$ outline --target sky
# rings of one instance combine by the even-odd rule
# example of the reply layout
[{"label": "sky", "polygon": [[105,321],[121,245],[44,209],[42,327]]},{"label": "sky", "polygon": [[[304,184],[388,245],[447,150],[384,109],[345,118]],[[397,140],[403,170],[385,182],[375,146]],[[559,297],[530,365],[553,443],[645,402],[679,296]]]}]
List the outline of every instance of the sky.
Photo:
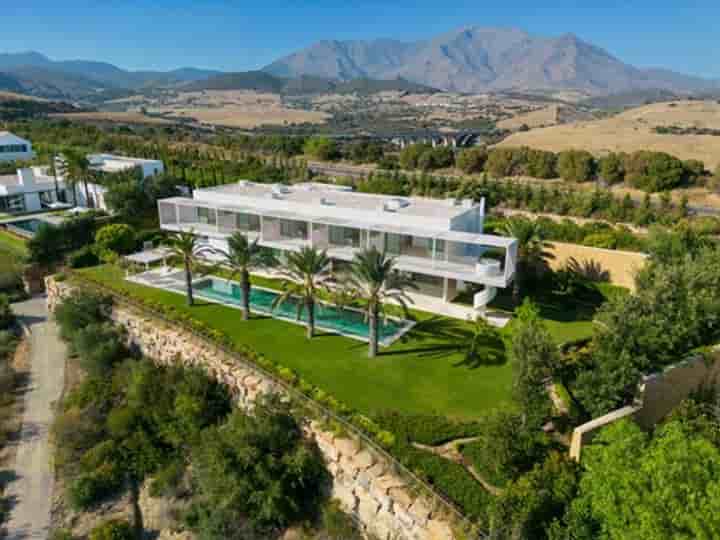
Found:
[{"label": "sky", "polygon": [[278,58],[323,39],[356,39],[391,38],[409,41],[425,38],[465,26],[518,27],[536,35],[555,36],[570,32],[605,49],[622,60],[640,67],[662,67],[700,76],[720,78],[720,0],[558,0],[551,2],[539,0],[484,0],[444,2],[436,0],[264,0],[260,1],[178,0],[26,0],[3,7],[0,22],[0,52],[37,51],[57,60],[79,59],[108,61],[126,69],[170,69],[187,66],[236,71],[260,68]]}]

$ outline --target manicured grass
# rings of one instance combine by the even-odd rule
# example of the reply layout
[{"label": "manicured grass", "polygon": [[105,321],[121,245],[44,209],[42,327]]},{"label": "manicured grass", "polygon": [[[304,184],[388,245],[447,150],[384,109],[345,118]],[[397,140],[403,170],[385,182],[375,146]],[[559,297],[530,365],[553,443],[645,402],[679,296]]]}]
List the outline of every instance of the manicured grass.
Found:
[{"label": "manicured grass", "polygon": [[332,334],[321,334],[311,341],[304,337],[304,327],[283,321],[256,315],[246,322],[241,321],[239,309],[200,301],[196,306],[188,307],[184,295],[126,282],[120,269],[112,266],[102,266],[78,272],[114,289],[171,306],[191,314],[195,318],[230,335],[239,344],[246,344],[280,364],[293,369],[304,378],[361,412],[371,415],[379,411],[392,410],[409,413],[434,413],[465,420],[476,418],[488,409],[508,405],[511,380],[511,368],[506,362],[499,365],[483,365],[483,360],[505,356],[505,346],[500,333],[497,338],[486,343],[484,350],[474,362],[465,362],[464,350],[472,328],[470,323],[424,313],[415,312],[418,323],[405,337],[383,350],[377,359],[368,359],[366,343]]},{"label": "manicured grass", "polygon": [[5,231],[0,230],[0,253],[8,253],[12,255],[23,257],[27,255],[26,241]]}]

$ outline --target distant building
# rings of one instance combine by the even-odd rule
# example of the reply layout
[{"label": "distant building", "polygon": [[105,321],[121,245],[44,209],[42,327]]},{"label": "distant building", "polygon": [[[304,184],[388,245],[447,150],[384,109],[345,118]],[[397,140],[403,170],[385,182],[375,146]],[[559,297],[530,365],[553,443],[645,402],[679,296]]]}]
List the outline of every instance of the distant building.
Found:
[{"label": "distant building", "polygon": [[[143,179],[164,173],[164,163],[160,160],[156,160],[119,156],[108,154],[88,154],[87,159],[92,170],[108,173],[118,173],[136,169],[140,172]],[[77,205],[86,207],[107,210],[105,195],[108,189],[104,186],[96,183],[88,183],[86,195],[84,183],[78,183],[76,187]]]},{"label": "distant building", "polygon": [[52,208],[68,201],[68,195],[65,184],[50,174],[47,168],[39,167],[18,169],[15,175],[0,176],[0,212],[9,213],[35,212],[47,208]]},{"label": "distant building", "polygon": [[24,161],[33,159],[35,155],[33,151],[31,142],[21,138],[7,131],[0,131],[0,161]]}]

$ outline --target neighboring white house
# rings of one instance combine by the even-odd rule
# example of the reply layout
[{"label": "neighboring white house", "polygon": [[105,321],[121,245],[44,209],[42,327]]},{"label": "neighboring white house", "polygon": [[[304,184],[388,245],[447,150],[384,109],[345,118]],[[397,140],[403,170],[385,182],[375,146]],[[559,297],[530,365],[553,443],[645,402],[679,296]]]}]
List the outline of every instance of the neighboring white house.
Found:
[{"label": "neighboring white house", "polygon": [[518,242],[513,238],[483,234],[484,201],[477,205],[471,200],[442,200],[357,193],[348,188],[316,183],[297,184],[292,186],[264,184],[243,181],[233,184],[194,190],[193,198],[175,197],[158,201],[162,229],[173,231],[193,231],[212,247],[227,250],[227,237],[240,230],[264,246],[283,252],[299,250],[303,245],[325,249],[337,267],[348,263],[359,250],[373,246],[395,256],[397,269],[410,275],[419,289],[418,293],[428,299],[424,306],[436,306],[446,312],[451,308],[443,308],[470,283],[484,286],[474,297],[474,314],[481,312],[494,297],[498,288],[508,287],[515,275]]},{"label": "neighboring white house", "polygon": [[[164,163],[160,160],[156,160],[119,156],[108,154],[88,154],[87,158],[93,170],[109,173],[116,173],[135,169],[139,170],[143,179],[164,173]],[[87,197],[84,184],[76,184],[77,201],[78,205],[98,209],[107,210],[105,199],[106,187],[93,183],[88,183]]]},{"label": "neighboring white house", "polygon": [[33,159],[35,155],[33,151],[31,142],[21,138],[7,131],[0,131],[0,161],[25,161]]},{"label": "neighboring white house", "polygon": [[56,181],[55,177],[50,175],[47,168],[39,167],[28,168],[18,169],[15,175],[0,176],[0,212],[7,213],[16,213],[40,211],[44,208],[51,208],[59,202],[64,203],[69,201],[64,182],[60,180]]}]

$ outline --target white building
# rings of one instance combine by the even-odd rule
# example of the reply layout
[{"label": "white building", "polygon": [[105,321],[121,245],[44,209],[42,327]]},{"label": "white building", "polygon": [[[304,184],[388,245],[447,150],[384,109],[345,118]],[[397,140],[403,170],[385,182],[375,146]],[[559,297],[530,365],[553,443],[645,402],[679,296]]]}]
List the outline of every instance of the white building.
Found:
[{"label": "white building", "polygon": [[[506,288],[514,279],[517,254],[517,241],[512,238],[483,234],[484,202],[475,205],[472,200],[442,200],[354,193],[349,188],[311,183],[290,186],[263,184],[242,181],[234,184],[195,190],[192,198],[176,197],[159,201],[160,224],[163,229],[171,231],[193,231],[211,246],[227,251],[227,237],[237,231],[242,231],[262,245],[282,252],[298,250],[304,245],[326,250],[337,266],[345,265],[360,250],[373,246],[395,256],[397,270],[410,274],[418,287],[419,307],[463,317],[481,312],[494,297],[498,288]],[[474,309],[457,310],[450,307],[450,301],[466,288],[468,283],[482,286],[474,297]]]},{"label": "white building", "polygon": [[0,161],[25,161],[33,159],[36,156],[32,150],[32,144],[28,141],[6,131],[0,131]]},{"label": "white building", "polygon": [[[160,160],[156,160],[119,156],[108,154],[88,154],[87,158],[92,170],[108,173],[116,173],[136,169],[140,172],[143,179],[164,173],[164,163]],[[97,209],[108,210],[105,200],[106,186],[94,183],[88,183],[87,197],[84,184],[78,184],[76,188],[78,205]]]},{"label": "white building", "polygon": [[67,203],[68,195],[64,183],[60,180],[56,181],[55,177],[50,175],[47,168],[37,167],[18,169],[15,175],[0,176],[0,212],[9,213],[35,212],[47,208],[57,207],[57,203]]}]

